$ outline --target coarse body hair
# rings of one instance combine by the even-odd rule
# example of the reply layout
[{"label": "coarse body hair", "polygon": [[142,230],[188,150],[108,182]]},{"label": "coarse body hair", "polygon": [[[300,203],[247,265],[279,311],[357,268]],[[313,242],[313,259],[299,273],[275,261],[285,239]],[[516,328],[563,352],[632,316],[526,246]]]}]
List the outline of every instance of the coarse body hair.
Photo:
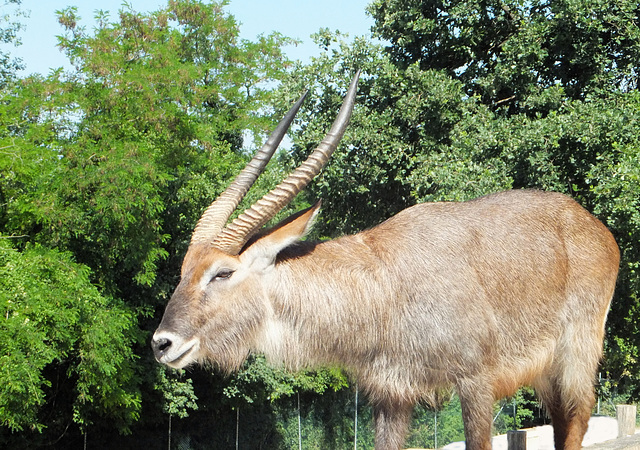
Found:
[{"label": "coarse body hair", "polygon": [[[258,277],[246,281],[224,308],[217,308],[217,319],[201,319],[197,359],[214,361],[224,369],[235,370],[250,351],[264,353],[270,362],[296,369],[337,365],[346,369],[366,393],[374,407],[377,449],[401,449],[414,404],[430,400],[439,389],[455,388],[461,400],[468,449],[490,449],[491,408],[495,400],[513,394],[521,385],[533,386],[550,413],[554,425],[556,448],[580,448],[594,399],[593,385],[602,352],[606,317],[615,286],[620,252],[611,234],[604,225],[573,200],[561,194],[517,189],[461,203],[425,203],[410,207],[377,226],[357,234],[323,242],[295,242],[261,253],[261,258],[272,259]],[[302,213],[251,240],[239,256],[287,231],[300,220],[314,221]]]}]

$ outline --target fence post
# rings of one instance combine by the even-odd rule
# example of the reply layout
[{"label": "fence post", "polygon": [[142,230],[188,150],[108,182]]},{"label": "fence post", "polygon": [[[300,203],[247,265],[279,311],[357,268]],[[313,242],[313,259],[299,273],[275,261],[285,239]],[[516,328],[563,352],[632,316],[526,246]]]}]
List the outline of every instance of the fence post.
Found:
[{"label": "fence post", "polygon": [[616,416],[618,424],[618,438],[622,437],[635,434],[636,422],[636,405],[616,405]]},{"label": "fence post", "polygon": [[511,430],[507,432],[507,446],[508,450],[526,450],[526,431],[518,430]]}]

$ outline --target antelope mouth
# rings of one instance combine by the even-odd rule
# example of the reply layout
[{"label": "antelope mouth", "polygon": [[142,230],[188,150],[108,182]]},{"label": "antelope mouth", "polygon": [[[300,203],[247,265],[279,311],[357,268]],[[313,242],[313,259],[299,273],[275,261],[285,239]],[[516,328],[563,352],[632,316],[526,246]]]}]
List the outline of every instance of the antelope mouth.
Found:
[{"label": "antelope mouth", "polygon": [[173,358],[173,355],[166,355],[161,358],[161,362],[173,368],[179,369],[184,367],[195,361],[196,358],[190,356],[194,354],[198,347],[196,342],[188,343],[188,347],[182,351],[183,352]]},{"label": "antelope mouth", "polygon": [[[178,369],[182,368],[196,361],[199,347],[199,341],[196,339],[181,343],[177,342],[172,343],[166,339],[160,339],[160,342],[165,342],[165,344],[161,344],[156,350],[156,357],[157,361],[170,367]],[[170,342],[167,346],[166,342]]]}]

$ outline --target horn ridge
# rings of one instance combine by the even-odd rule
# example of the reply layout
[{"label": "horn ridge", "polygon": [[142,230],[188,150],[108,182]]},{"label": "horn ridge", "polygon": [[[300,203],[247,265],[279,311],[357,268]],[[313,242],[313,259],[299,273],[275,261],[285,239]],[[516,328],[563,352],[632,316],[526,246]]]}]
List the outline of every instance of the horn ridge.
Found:
[{"label": "horn ridge", "polygon": [[282,182],[223,229],[213,242],[215,247],[230,254],[238,254],[250,237],[272,218],[298,194],[321,170],[326,164],[338,145],[347,127],[354,106],[360,70],[359,69],[351,82],[345,98],[336,118],[329,131],[321,142],[301,165],[297,168]]},{"label": "horn ridge", "polygon": [[218,235],[248,191],[262,172],[282,140],[308,93],[307,90],[292,107],[279,123],[261,148],[227,188],[205,211],[196,226],[191,239],[191,244],[210,242]]}]

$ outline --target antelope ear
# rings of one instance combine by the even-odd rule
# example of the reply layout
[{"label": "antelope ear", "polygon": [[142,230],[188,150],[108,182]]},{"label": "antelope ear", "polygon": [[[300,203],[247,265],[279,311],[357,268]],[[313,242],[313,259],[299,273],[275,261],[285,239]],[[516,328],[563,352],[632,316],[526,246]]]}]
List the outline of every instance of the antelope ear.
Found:
[{"label": "antelope ear", "polygon": [[273,264],[278,253],[285,248],[302,238],[311,229],[320,209],[321,201],[317,201],[312,207],[294,214],[290,216],[265,233],[259,236],[247,245],[245,249],[239,256],[242,261],[251,265],[258,263],[263,267]]}]

